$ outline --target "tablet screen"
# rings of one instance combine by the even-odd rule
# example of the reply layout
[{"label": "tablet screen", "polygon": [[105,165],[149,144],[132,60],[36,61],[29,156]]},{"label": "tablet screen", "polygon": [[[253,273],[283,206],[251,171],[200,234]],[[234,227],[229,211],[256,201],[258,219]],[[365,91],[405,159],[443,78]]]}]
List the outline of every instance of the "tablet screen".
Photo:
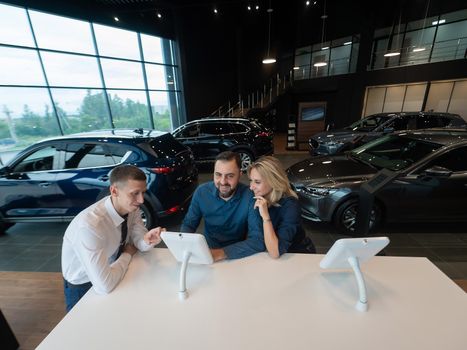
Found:
[{"label": "tablet screen", "polygon": [[184,252],[190,252],[191,254],[189,261],[190,263],[201,264],[213,264],[213,258],[204,235],[196,233],[187,233],[166,231],[161,233],[161,237],[164,242],[173,255],[178,261],[183,262]]}]

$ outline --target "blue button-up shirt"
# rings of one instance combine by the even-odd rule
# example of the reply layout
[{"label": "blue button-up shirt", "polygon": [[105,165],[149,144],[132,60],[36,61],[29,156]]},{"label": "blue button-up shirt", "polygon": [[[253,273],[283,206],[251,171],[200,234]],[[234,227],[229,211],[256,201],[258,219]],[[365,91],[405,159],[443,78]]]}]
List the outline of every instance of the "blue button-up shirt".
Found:
[{"label": "blue button-up shirt", "polygon": [[181,232],[196,232],[202,218],[204,219],[204,234],[210,248],[222,248],[243,240],[246,238],[248,227],[248,219],[249,209],[253,202],[253,194],[246,185],[239,183],[235,192],[229,200],[225,200],[220,197],[217,189],[212,181],[203,184],[198,187],[194,194],[188,211],[183,221],[181,228]]},{"label": "blue button-up shirt", "polygon": [[[304,230],[301,226],[301,212],[298,200],[293,197],[283,197],[276,205],[268,208],[269,213],[274,229],[279,240],[279,255],[286,253],[294,244],[300,243],[305,236]],[[266,250],[263,231],[263,222],[258,209],[253,209],[254,201],[250,203],[248,218],[248,234],[247,239],[223,248],[227,256],[232,259],[245,257]]]}]

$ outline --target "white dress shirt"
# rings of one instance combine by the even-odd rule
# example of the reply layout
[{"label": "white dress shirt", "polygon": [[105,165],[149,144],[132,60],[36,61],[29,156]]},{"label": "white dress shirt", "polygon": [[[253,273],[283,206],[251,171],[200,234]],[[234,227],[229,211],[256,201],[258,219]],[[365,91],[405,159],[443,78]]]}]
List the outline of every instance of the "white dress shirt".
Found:
[{"label": "white dress shirt", "polygon": [[[109,195],[79,213],[71,222],[64,235],[62,250],[62,270],[64,278],[72,284],[82,284],[90,281],[98,294],[106,294],[113,290],[123,277],[128,267],[132,256],[128,253],[123,252],[118,259],[115,259],[121,240],[121,225],[124,220],[116,211]],[[154,246],[146,243],[142,237],[147,232],[138,210],[128,214],[128,229],[127,242],[133,243],[138,250],[147,251]]]}]

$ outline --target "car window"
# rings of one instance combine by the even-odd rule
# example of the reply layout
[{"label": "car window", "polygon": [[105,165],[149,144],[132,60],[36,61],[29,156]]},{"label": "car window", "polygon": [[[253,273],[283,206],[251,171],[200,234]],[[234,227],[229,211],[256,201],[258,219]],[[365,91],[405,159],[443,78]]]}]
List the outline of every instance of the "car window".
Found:
[{"label": "car window", "polygon": [[388,121],[391,117],[387,115],[373,115],[357,121],[352,124],[348,127],[345,128],[348,129],[355,131],[362,131],[362,132],[375,130],[374,129],[377,127]]},{"label": "car window", "polygon": [[138,153],[130,147],[127,145],[119,145],[107,144],[106,146],[108,150],[110,156],[112,157],[115,164],[119,164],[124,162],[128,162],[132,163],[138,161],[140,157]]},{"label": "car window", "polygon": [[386,168],[394,171],[404,169],[426,157],[435,150],[441,147],[440,144],[429,142],[423,140],[413,139],[396,135],[389,135],[366,144],[350,152],[352,156],[380,168]]},{"label": "car window", "polygon": [[423,167],[422,171],[431,168],[435,166],[439,166],[450,170],[454,172],[463,172],[467,171],[467,145],[450,151],[442,155],[428,163],[425,167]]},{"label": "car window", "polygon": [[193,124],[181,130],[177,137],[184,137],[188,138],[193,137],[198,137],[200,132],[199,129],[199,124]]},{"label": "car window", "polygon": [[228,134],[234,131],[230,128],[230,124],[226,123],[217,123],[211,122],[213,123],[205,123],[201,124],[201,128],[200,133],[203,136],[208,136],[217,135]]},{"label": "car window", "polygon": [[71,143],[67,145],[65,156],[65,169],[83,168],[98,167],[114,165],[116,164],[116,162],[105,145],[96,144],[80,143]]},{"label": "car window", "polygon": [[[244,133],[248,131],[248,129],[245,125],[236,123],[230,125],[232,128],[233,132],[238,133]],[[259,129],[259,127],[256,128]]]},{"label": "car window", "polygon": [[12,170],[14,172],[46,171],[49,170],[57,169],[57,152],[56,147],[52,146],[48,146],[37,150],[27,156],[14,166]]},{"label": "car window", "polygon": [[438,116],[428,115],[424,115],[417,118],[417,128],[420,129],[432,128],[441,127],[445,126],[447,124],[443,124],[441,120]]},{"label": "car window", "polygon": [[[154,153],[156,157],[163,158],[169,158],[173,157],[182,152],[187,151],[187,148],[178,141],[169,133],[168,133],[151,140],[146,144],[139,144],[139,147],[147,151]],[[146,148],[149,143],[150,149]]]},{"label": "car window", "polygon": [[411,130],[416,129],[416,122],[415,117],[411,117],[405,116],[407,117],[400,117],[394,118],[394,120],[387,127],[391,127],[395,130]]}]

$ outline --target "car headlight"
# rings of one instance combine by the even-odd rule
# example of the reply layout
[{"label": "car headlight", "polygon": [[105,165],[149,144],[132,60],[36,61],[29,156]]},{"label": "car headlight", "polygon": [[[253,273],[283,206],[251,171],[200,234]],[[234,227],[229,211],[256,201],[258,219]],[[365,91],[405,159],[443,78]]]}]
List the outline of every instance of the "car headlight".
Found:
[{"label": "car headlight", "polygon": [[325,197],[334,194],[338,190],[334,188],[318,187],[303,187],[299,189],[297,189],[297,191],[313,197]]}]

